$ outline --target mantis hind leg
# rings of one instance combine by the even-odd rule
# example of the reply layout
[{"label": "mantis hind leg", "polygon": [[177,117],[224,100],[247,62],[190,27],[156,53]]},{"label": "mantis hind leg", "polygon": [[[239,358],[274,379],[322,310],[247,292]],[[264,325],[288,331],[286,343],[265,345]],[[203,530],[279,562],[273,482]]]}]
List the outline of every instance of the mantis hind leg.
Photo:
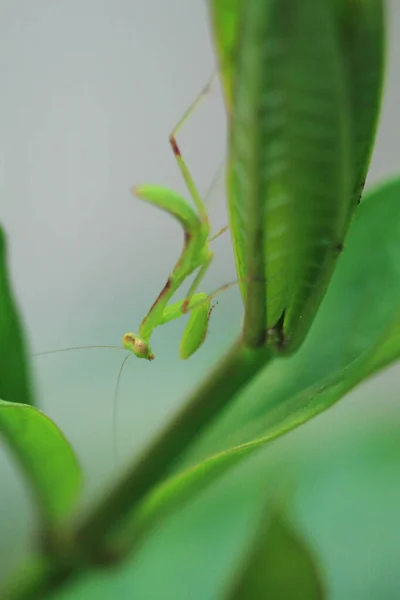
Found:
[{"label": "mantis hind leg", "polygon": [[192,115],[205,98],[207,97],[217,79],[217,70],[212,75],[210,79],[202,90],[185,112],[184,114],[169,136],[169,140],[171,147],[184,180],[191,196],[201,217],[204,222],[208,220],[206,208],[202,199],[198,191],[190,172],[182,156],[176,137],[180,130]]}]

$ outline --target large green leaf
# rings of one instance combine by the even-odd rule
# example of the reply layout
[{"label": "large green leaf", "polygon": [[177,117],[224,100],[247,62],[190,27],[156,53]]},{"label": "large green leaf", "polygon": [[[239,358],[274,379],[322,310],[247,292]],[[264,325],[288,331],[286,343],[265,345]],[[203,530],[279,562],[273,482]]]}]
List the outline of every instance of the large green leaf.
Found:
[{"label": "large green leaf", "polygon": [[232,587],[231,591],[226,594],[226,600],[321,600],[324,595],[319,573],[314,559],[303,540],[278,510],[269,508],[262,519],[256,536],[245,560],[239,569],[239,575],[235,577],[236,581]]},{"label": "large green leaf", "polygon": [[352,212],[361,198],[368,170],[378,121],[383,86],[385,37],[384,10],[384,0],[332,0],[337,11],[340,34],[343,52],[346,58],[347,82],[349,93],[352,116],[354,176],[350,209]]},{"label": "large green leaf", "polygon": [[34,403],[27,350],[20,318],[8,276],[6,240],[4,232],[0,226],[0,397],[7,401],[32,405]]},{"label": "large green leaf", "polygon": [[14,457],[18,460],[37,502],[41,517],[47,522],[52,522],[66,517],[74,505],[82,485],[82,474],[74,452],[62,433],[52,421],[38,410],[31,406],[0,401],[0,437],[5,440]]},{"label": "large green leaf", "polygon": [[237,44],[232,118],[230,125],[228,190],[228,208],[238,274],[245,303],[244,339],[249,348],[265,344],[266,330],[278,326],[283,332],[285,349],[292,351],[299,346],[307,332],[322,298],[336,262],[348,226],[352,179],[350,109],[344,63],[331,0],[270,0],[266,2],[249,0],[241,5]]},{"label": "large green leaf", "polygon": [[[347,96],[351,117],[352,163],[353,167],[348,205],[348,224],[363,191],[373,146],[380,107],[384,69],[384,0],[328,0],[335,10],[332,14],[336,19],[341,53],[343,57]],[[235,84],[243,85],[243,74],[236,64],[243,41],[243,27],[242,9],[245,16],[250,12],[248,5],[237,0],[210,0],[209,5],[215,47],[220,67],[220,73],[229,113],[232,107]],[[253,223],[248,221],[248,207],[244,207],[235,178],[232,174],[229,179],[230,200],[235,206],[231,219],[233,228],[236,233],[233,238],[238,273],[244,298],[246,298],[247,282],[252,276],[247,267],[252,255],[261,256],[261,251],[247,253],[246,245],[250,238],[246,229],[254,229],[253,224],[258,221],[257,214]],[[309,316],[298,310],[301,317],[296,326],[302,325],[297,344],[306,333],[330,275],[329,269],[324,271],[319,290],[311,288],[312,293],[308,300]],[[263,299],[260,293],[258,304],[248,306],[247,331],[250,327],[250,340],[253,336],[252,328],[261,332],[263,324],[262,315],[255,321],[254,314],[259,313]],[[267,316],[267,323],[272,324],[279,313],[279,307],[274,313],[274,302],[268,305],[271,322]],[[286,311],[283,325],[290,335],[290,319]],[[267,4],[274,5],[273,0],[258,4],[267,11]],[[277,281],[269,281],[269,288],[272,295]],[[310,28],[317,17],[309,11]],[[311,36],[313,49],[317,42],[314,30]],[[261,283],[253,283],[250,287],[261,288]],[[250,103],[248,96],[245,100],[246,110]],[[281,273],[280,284],[284,285],[285,280]],[[297,319],[295,312],[293,320]]]},{"label": "large green leaf", "polygon": [[237,47],[238,28],[239,24],[240,14],[239,8],[242,0],[209,0],[209,10],[215,48],[219,65],[219,70],[226,104],[228,113],[231,114],[233,99],[233,85],[235,74],[235,66]]},{"label": "large green leaf", "polygon": [[[385,43],[384,0],[331,0],[337,15],[342,51],[346,58],[345,65],[351,110],[354,164],[351,211],[358,202],[363,190],[368,170],[378,119],[383,87]],[[218,59],[221,78],[229,113],[232,109],[235,66],[240,20],[240,0],[209,0],[210,17],[215,49]]]}]

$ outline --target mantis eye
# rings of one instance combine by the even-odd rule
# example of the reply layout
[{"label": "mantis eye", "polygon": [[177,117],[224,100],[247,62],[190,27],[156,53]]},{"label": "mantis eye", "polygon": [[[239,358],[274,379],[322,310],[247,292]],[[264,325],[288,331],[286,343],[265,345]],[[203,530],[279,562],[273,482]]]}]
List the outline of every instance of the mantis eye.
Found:
[{"label": "mantis eye", "polygon": [[148,343],[134,333],[126,333],[123,337],[123,346],[137,357],[146,359],[150,361],[154,359],[154,355],[149,347]]}]

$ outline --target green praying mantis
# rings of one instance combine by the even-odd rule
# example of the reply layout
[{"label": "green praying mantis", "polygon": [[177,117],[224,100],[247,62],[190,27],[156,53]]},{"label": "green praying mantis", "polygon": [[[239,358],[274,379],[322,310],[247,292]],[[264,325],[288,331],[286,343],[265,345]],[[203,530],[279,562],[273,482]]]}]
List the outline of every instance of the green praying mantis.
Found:
[{"label": "green praying mantis", "polygon": [[[128,351],[137,357],[153,361],[155,356],[150,345],[150,337],[156,328],[188,314],[189,318],[180,342],[180,358],[184,360],[193,355],[205,341],[207,335],[210,316],[214,307],[212,301],[215,296],[236,284],[232,282],[224,284],[211,294],[201,293],[196,291],[213,259],[213,254],[209,244],[226,231],[228,227],[223,228],[212,236],[211,229],[205,204],[200,195],[180,151],[176,137],[180,130],[210,92],[217,79],[215,72],[185,112],[169,136],[169,142],[191,197],[194,207],[178,193],[163,186],[148,184],[134,187],[131,191],[134,195],[173,216],[182,226],[184,234],[184,244],[181,253],[164,286],[141,323],[137,334],[130,332],[123,334],[122,346],[101,345],[97,346],[79,346],[38,353],[36,357],[54,353],[95,348],[109,348]],[[196,270],[197,273],[184,299],[173,303],[169,304],[171,298]]]},{"label": "green praying mantis", "polygon": [[[206,208],[178,146],[176,135],[201,101],[207,94],[215,79],[214,75],[168,137],[171,147],[193,202],[195,210],[186,199],[176,192],[165,187],[153,185],[142,185],[132,189],[136,196],[165,211],[176,219],[183,226],[184,238],[184,245],[180,256],[159,295],[140,324],[138,333],[126,333],[123,337],[123,346],[137,357],[151,361],[155,357],[150,345],[150,338],[154,329],[191,312],[180,343],[180,358],[186,359],[193,355],[204,342],[207,334],[209,320],[212,310],[211,301],[212,297],[204,293],[198,293],[197,289],[213,259],[213,253],[210,248],[210,243],[225,231],[226,227],[210,237],[211,230]],[[171,298],[196,270],[196,275],[184,299],[168,305]],[[229,287],[230,283],[221,288]]]}]

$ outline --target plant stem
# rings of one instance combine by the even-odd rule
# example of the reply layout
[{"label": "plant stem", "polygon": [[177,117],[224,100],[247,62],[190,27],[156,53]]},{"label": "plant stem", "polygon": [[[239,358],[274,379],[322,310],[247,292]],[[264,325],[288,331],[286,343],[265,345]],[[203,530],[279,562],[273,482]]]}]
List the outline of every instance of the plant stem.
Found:
[{"label": "plant stem", "polygon": [[272,356],[271,349],[252,352],[244,349],[239,339],[210,376],[193,395],[186,404],[130,468],[115,487],[109,492],[76,529],[73,543],[90,556],[98,547],[100,542],[112,532],[118,524],[134,510],[152,488],[171,472],[174,465],[191,443],[222,410],[228,405],[232,398],[266,363]]},{"label": "plant stem", "polygon": [[49,561],[46,556],[33,557],[31,564],[30,562],[22,568],[8,581],[2,589],[0,596],[2,600],[42,600],[53,591],[61,588],[66,581],[70,579],[71,574],[71,570],[55,562]]},{"label": "plant stem", "polygon": [[[195,391],[186,404],[127,471],[120,480],[76,527],[67,531],[67,548],[63,548],[62,544],[49,560],[48,568],[38,572],[37,577],[43,581],[31,577],[31,596],[26,585],[21,588],[21,593],[13,593],[5,598],[15,600],[45,598],[47,592],[61,586],[67,581],[82,573],[82,562],[96,562],[102,551],[107,552],[107,539],[133,512],[143,500],[149,491],[171,472],[177,461],[189,447],[194,439],[202,433],[215,417],[227,407],[232,399],[275,355],[273,349],[267,348],[254,352],[245,349],[239,339],[203,384]],[[75,556],[77,561],[69,562],[67,556]],[[40,597],[36,594],[40,589]]]}]

